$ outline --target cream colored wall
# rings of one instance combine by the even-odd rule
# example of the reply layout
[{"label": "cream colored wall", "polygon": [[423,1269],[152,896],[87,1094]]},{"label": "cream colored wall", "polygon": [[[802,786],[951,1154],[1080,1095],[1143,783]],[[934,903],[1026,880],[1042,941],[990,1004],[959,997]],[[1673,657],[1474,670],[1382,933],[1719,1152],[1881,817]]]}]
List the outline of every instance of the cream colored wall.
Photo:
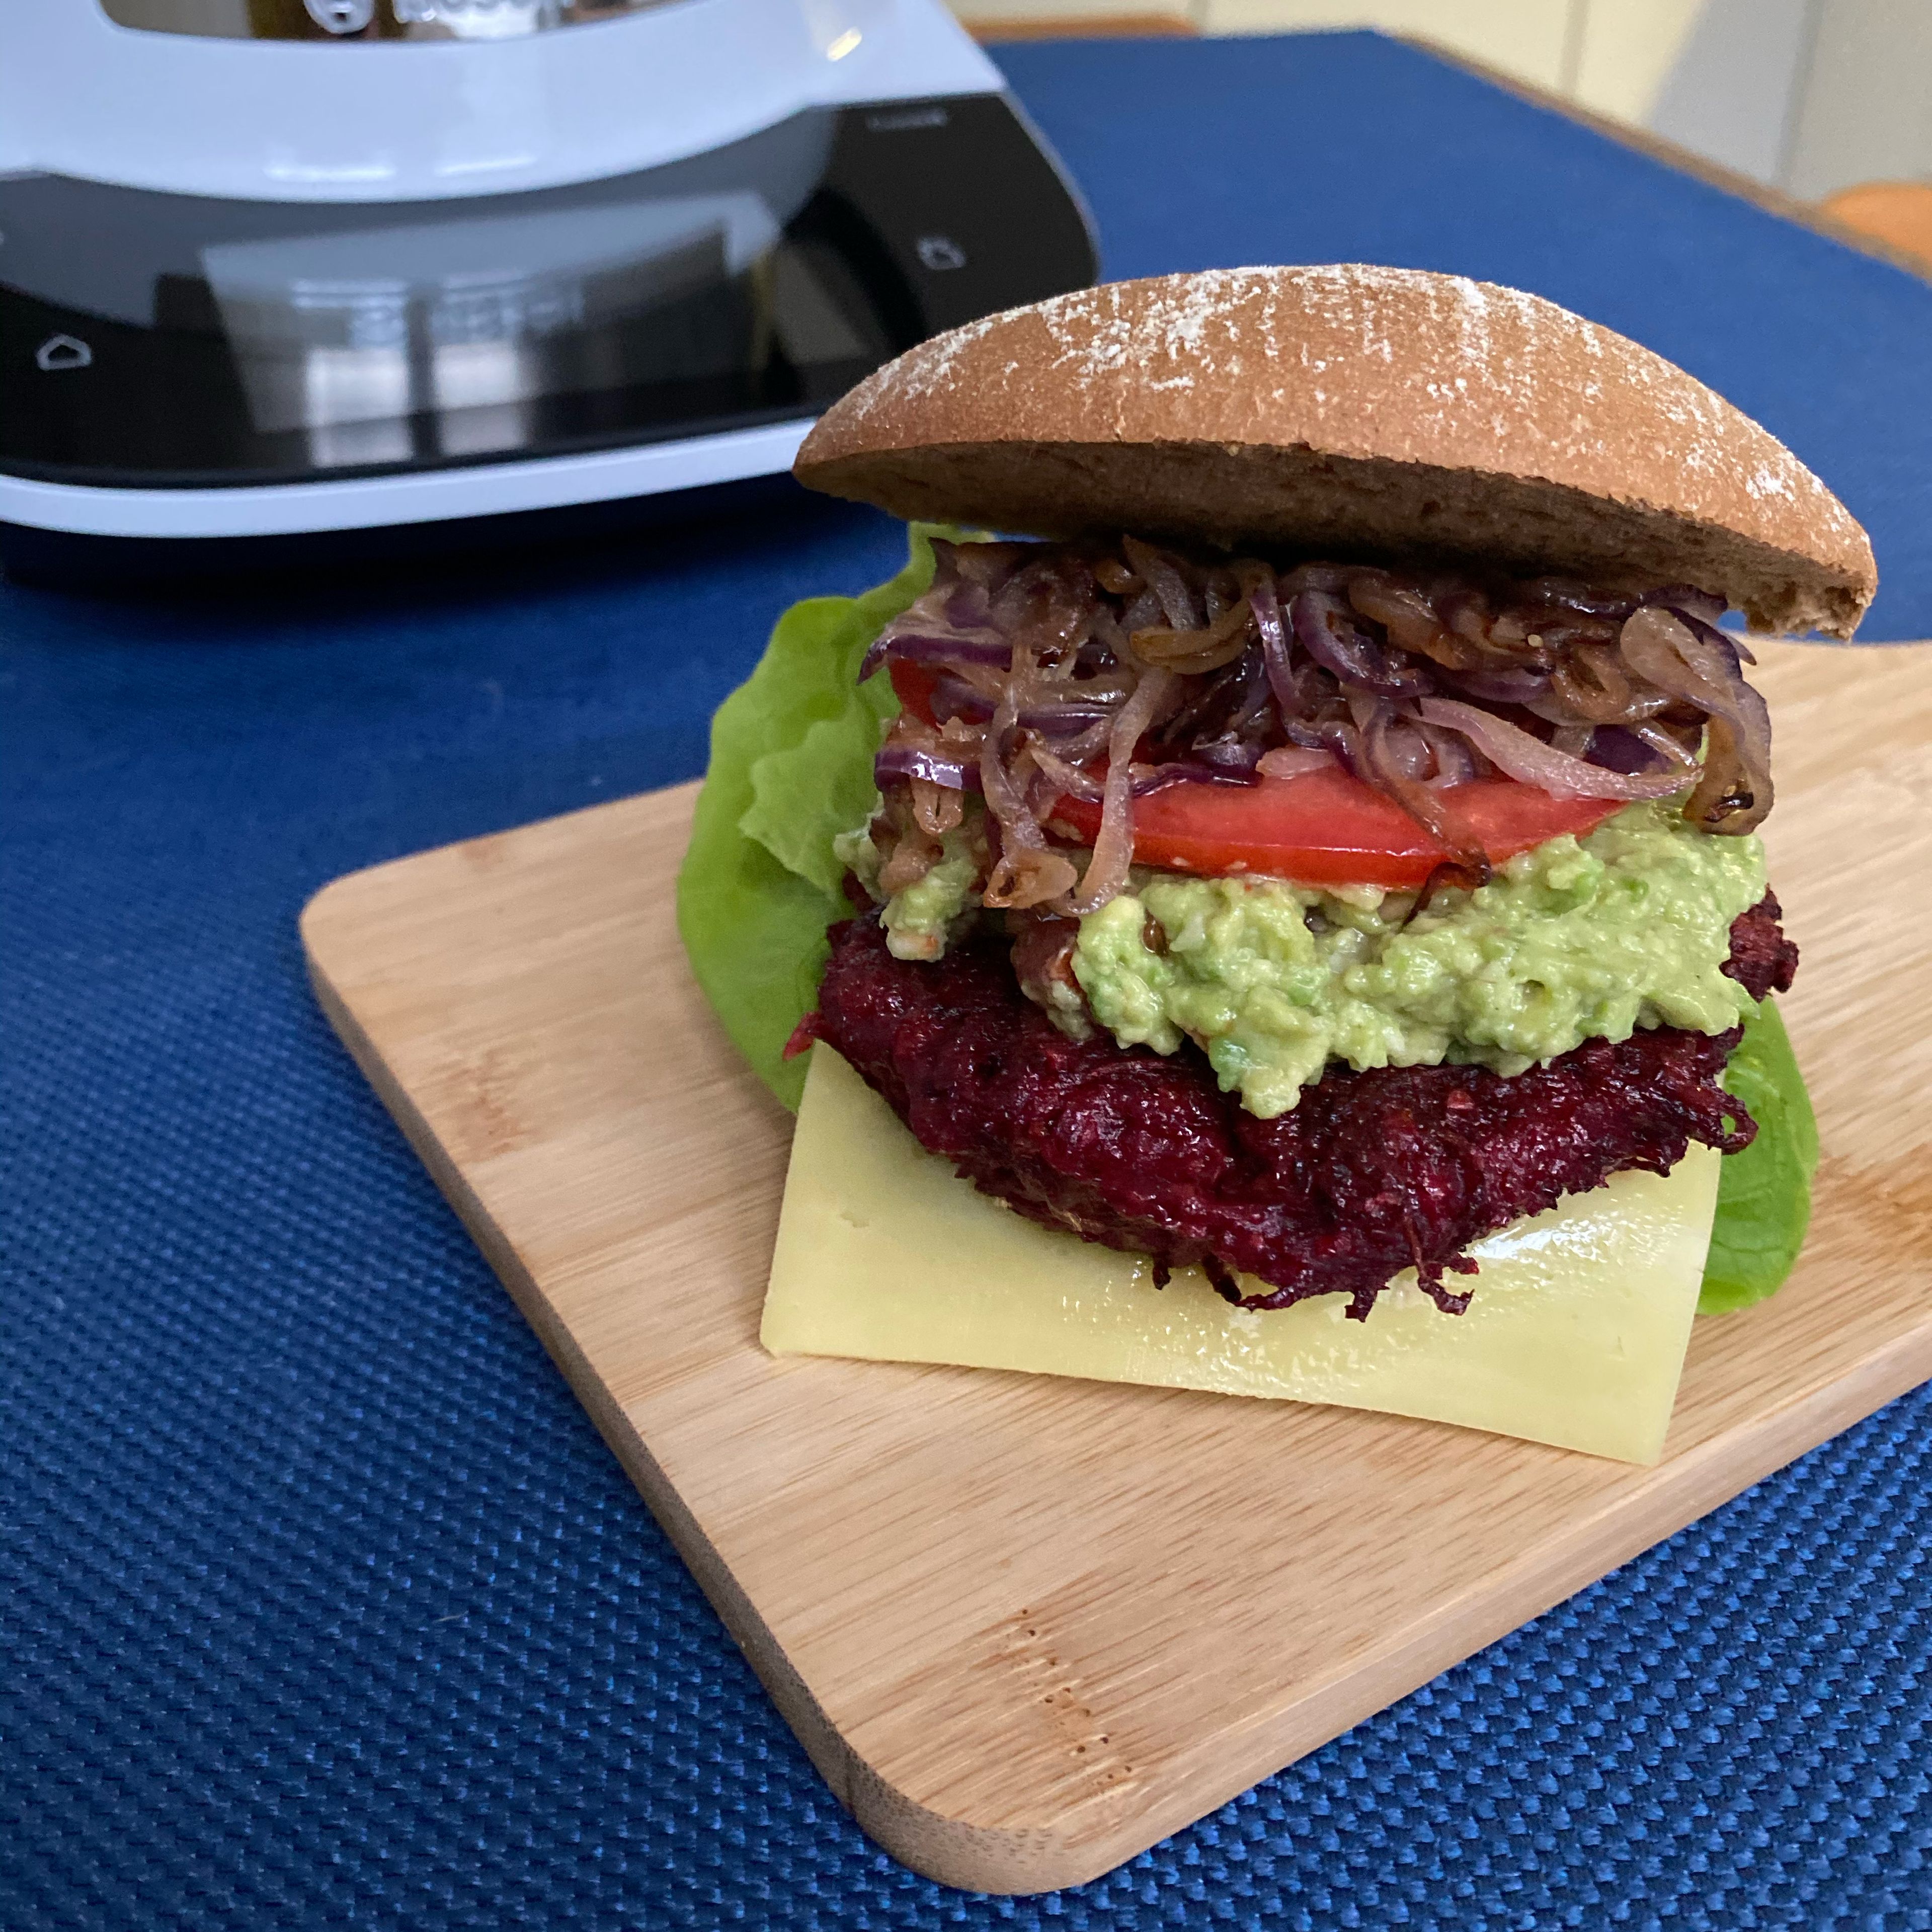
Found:
[{"label": "cream colored wall", "polygon": [[1579,104],[1595,111],[1638,124],[1646,123],[1701,12],[1702,0],[1584,0],[1576,70],[1570,92]]},{"label": "cream colored wall", "polygon": [[1567,82],[1566,64],[1574,62],[1574,50],[1568,44],[1584,10],[1583,0],[1376,0],[1376,4],[1348,4],[1348,0],[1193,0],[1192,16],[1204,32],[1216,34],[1269,33],[1292,30],[1369,26],[1429,38],[1502,70],[1546,88],[1562,89]]},{"label": "cream colored wall", "polygon": [[1862,178],[1932,176],[1932,0],[952,0],[964,20],[1066,20],[1140,14],[1185,18],[1204,34],[1239,34],[1367,27],[1420,38],[1613,118],[1647,128],[1739,171],[1813,196]]},{"label": "cream colored wall", "polygon": [[1073,20],[1141,14],[1187,18],[1204,34],[1235,34],[1367,27],[1420,37],[1542,87],[1574,97],[1598,111],[1640,121],[1648,112],[1693,23],[1702,0],[953,0],[956,11],[965,20]]},{"label": "cream colored wall", "polygon": [[1815,199],[1857,182],[1881,179],[1932,180],[1932,0],[1826,0],[1816,27],[1808,71],[1791,122],[1781,165],[1784,184],[1798,195]]}]

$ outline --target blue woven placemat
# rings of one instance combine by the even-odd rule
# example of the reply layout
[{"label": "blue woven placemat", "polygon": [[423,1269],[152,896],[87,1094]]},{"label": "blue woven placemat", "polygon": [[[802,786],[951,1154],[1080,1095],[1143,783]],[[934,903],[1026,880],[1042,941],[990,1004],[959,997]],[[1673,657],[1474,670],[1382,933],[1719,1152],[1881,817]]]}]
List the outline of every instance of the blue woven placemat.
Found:
[{"label": "blue woven placemat", "polygon": [[[159,1928],[1078,1926],[1932,1927],[1929,1400],[1912,1396],[1334,1744],[1095,1885],[1034,1900],[976,1900],[912,1877],[869,1846],[834,1804],[568,1393],[310,1003],[294,928],[307,895],[342,871],[696,772],[710,710],[751,664],[773,611],[798,596],[870,583],[896,562],[898,535],[868,513],[808,506],[625,548],[370,583],[142,602],[0,587],[0,1143],[4,1274],[0,1298],[0,1928]],[[1018,50],[1012,71],[1093,196],[1114,273],[1250,259],[1377,255],[1471,268],[1544,290],[1658,344],[1763,413],[1873,524],[1900,633],[1932,632],[1924,529],[1932,290],[1742,208],[1399,47],[1347,36],[1307,42]]]}]

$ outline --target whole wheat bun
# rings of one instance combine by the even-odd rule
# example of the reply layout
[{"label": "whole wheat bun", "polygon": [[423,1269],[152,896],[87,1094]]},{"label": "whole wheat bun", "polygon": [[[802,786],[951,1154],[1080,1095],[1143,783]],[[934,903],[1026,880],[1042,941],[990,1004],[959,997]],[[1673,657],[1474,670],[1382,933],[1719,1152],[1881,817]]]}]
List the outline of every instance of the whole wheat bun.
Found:
[{"label": "whole wheat bun", "polygon": [[1354,264],[1210,272],[1104,285],[996,315],[925,342],[875,373],[830,409],[804,442],[794,473],[812,488],[915,517],[1052,537],[1129,532],[1187,543],[1388,560],[1434,556],[1642,586],[1684,580],[1723,595],[1759,629],[1850,634],[1876,590],[1876,567],[1866,533],[1820,482],[1769,434],[1695,379],[1640,345],[1532,295],[1456,277]]}]

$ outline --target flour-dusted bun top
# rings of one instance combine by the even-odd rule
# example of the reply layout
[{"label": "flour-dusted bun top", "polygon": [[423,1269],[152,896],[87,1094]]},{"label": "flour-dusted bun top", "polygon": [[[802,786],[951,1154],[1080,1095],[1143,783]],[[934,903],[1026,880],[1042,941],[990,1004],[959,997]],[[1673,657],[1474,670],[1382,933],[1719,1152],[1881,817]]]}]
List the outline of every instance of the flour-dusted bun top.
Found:
[{"label": "flour-dusted bun top", "polygon": [[1126,531],[1186,543],[1381,558],[1435,556],[1642,586],[1682,580],[1724,595],[1760,628],[1850,634],[1876,589],[1876,568],[1864,532],[1820,480],[1770,434],[1696,380],[1638,344],[1532,294],[1427,272],[1346,264],[1218,271],[1102,285],[992,316],[923,343],[873,374],[831,409],[806,440],[794,470],[808,486],[904,515],[1053,537]]}]

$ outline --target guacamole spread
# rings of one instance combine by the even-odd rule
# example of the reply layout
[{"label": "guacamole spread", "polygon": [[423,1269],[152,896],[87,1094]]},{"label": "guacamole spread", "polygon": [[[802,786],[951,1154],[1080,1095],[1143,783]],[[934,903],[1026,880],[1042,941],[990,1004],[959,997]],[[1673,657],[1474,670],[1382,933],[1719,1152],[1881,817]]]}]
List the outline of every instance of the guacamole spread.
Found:
[{"label": "guacamole spread", "polygon": [[[943,836],[940,856],[919,882],[885,898],[882,915],[889,950],[896,958],[934,962],[943,956],[950,938],[968,921],[978,905],[974,889],[980,868],[969,823]],[[866,828],[838,835],[833,841],[834,855],[875,898],[880,897],[880,857]]]},{"label": "guacamole spread", "polygon": [[[1202,1047],[1224,1088],[1262,1118],[1286,1112],[1333,1058],[1357,1068],[1472,1061],[1511,1075],[1598,1036],[1620,1041],[1637,1028],[1666,1025],[1714,1034],[1738,1024],[1755,1010],[1744,988],[1724,973],[1731,922],[1763,896],[1766,862],[1756,837],[1714,837],[1688,826],[1672,804],[1630,806],[1581,839],[1564,835],[1504,863],[1488,886],[1441,895],[1426,912],[1410,917],[1414,895],[1371,887],[1323,890],[1249,876],[1214,879],[1138,871],[1129,890],[1082,921],[1071,967],[1096,1020],[1120,1042],[1172,1054],[1189,1037]],[[974,870],[963,832],[922,883],[889,900],[884,916],[892,951],[900,958],[936,958],[972,913]]]},{"label": "guacamole spread", "polygon": [[1715,838],[1686,825],[1673,806],[1645,803],[1629,807],[1581,839],[1564,835],[1505,862],[1486,886],[1442,896],[1429,910],[1404,922],[1412,896],[1370,888],[1324,891],[1278,881],[1150,875],[1083,922],[1072,967],[1097,1018],[1120,1042],[1172,1052],[1187,1036],[1204,1048],[1223,1087],[1262,1118],[1286,1111],[1332,1058],[1357,1068],[1473,1061],[1512,1075],[1598,1036],[1620,1041],[1638,1028],[1668,1025],[1713,1034],[1737,1024],[1756,1009],[1742,986],[1723,973],[1731,922],[1765,892],[1763,850],[1754,836]]}]

